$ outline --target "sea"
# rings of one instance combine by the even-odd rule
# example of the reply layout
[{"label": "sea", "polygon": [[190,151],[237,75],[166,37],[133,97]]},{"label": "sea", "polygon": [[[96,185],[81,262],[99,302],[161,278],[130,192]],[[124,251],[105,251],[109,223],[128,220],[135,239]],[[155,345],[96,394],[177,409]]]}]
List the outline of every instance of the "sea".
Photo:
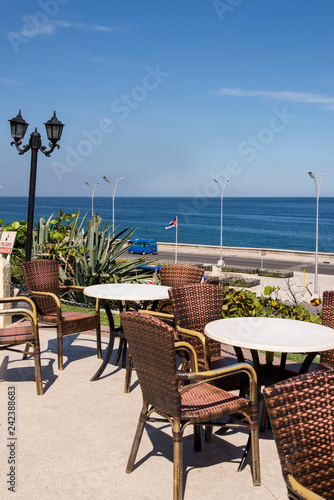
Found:
[{"label": "sea", "polygon": [[[223,201],[223,246],[314,251],[316,243],[316,198],[296,197],[225,197]],[[161,197],[115,197],[115,228],[123,229],[127,228],[136,229],[134,238],[151,238],[161,242],[175,243],[177,237],[177,242],[204,245],[220,245],[221,212],[221,198]],[[92,197],[35,197],[35,223],[42,217],[48,219],[51,215],[55,216],[61,208],[64,212],[73,214],[80,208],[80,216],[87,214],[91,219],[92,209]],[[318,252],[334,252],[334,198],[324,198],[319,199]],[[0,196],[0,217],[3,221],[2,225],[8,222],[27,220],[28,198]],[[103,221],[112,222],[112,197],[94,197],[93,202],[93,211],[102,217]],[[178,219],[177,235],[176,229],[165,230],[166,226],[177,217]]]}]

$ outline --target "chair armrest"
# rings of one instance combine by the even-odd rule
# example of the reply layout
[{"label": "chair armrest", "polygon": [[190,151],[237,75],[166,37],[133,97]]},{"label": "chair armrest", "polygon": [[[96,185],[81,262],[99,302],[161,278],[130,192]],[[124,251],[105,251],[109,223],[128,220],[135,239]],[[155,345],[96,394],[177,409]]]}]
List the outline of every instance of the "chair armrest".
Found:
[{"label": "chair armrest", "polygon": [[148,309],[144,309],[139,312],[149,314],[156,317],[161,317],[165,319],[174,319],[174,317],[172,314],[162,313],[156,311],[152,311]]},{"label": "chair armrest", "polygon": [[[0,298],[0,303],[7,303],[20,302],[24,302],[28,304],[26,305],[29,305],[31,311],[37,318],[36,308],[35,304],[30,298],[22,296],[17,297],[16,295],[16,297],[12,297]],[[0,310],[0,314],[4,314],[9,312],[11,310],[7,309],[3,309],[5,310]],[[21,311],[21,309],[16,309],[13,311]]]},{"label": "chair armrest", "polygon": [[194,338],[195,338],[201,342],[203,347],[204,352],[204,356],[205,366],[206,370],[210,370],[211,366],[211,356],[210,351],[205,335],[199,332],[192,330],[187,329],[177,326],[176,329],[178,333]]},{"label": "chair armrest", "polygon": [[[87,286],[72,285],[60,285],[60,290],[65,290],[72,291],[70,290],[83,291],[86,287]],[[99,300],[97,297],[96,299],[95,306],[96,312],[97,314],[100,310]],[[64,295],[66,295],[65,293]]]},{"label": "chair armrest", "polygon": [[0,315],[5,315],[16,316],[18,315],[27,317],[30,320],[31,324],[32,331],[34,338],[38,339],[38,335],[37,316],[36,309],[35,305],[31,299],[24,297],[11,297],[9,298],[1,298],[0,303],[22,302],[26,302],[30,306],[31,310],[18,308],[12,309],[4,309],[0,310]]},{"label": "chair armrest", "polygon": [[221,378],[232,375],[238,373],[245,373],[248,375],[250,382],[250,391],[249,393],[251,401],[257,404],[258,393],[257,388],[257,375],[255,370],[250,364],[244,363],[237,363],[217,370],[213,370],[194,373],[184,372],[178,374],[178,379],[186,381],[193,381],[196,383],[185,386],[182,392],[189,390],[195,386]]},{"label": "chair armrest", "polygon": [[291,490],[299,499],[299,497],[307,500],[324,500],[323,497],[322,497],[303,486],[294,478],[292,474],[288,473],[287,471],[283,471],[284,478],[289,490]]},{"label": "chair armrest", "polygon": [[169,322],[174,324],[174,316],[171,314],[163,313],[155,311],[147,310],[149,309],[144,309],[139,312],[143,313],[148,314],[162,320],[163,321]]},{"label": "chair armrest", "polygon": [[32,298],[36,297],[47,298],[53,299],[55,303],[57,316],[58,321],[61,321],[61,306],[60,301],[58,296],[50,292],[30,291],[29,290],[29,294]]},{"label": "chair armrest", "polygon": [[78,290],[78,291],[83,290],[87,287],[83,286],[75,285],[60,285],[59,289],[60,288],[61,289]]},{"label": "chair armrest", "polygon": [[190,359],[192,372],[198,372],[198,368],[197,355],[195,350],[192,345],[186,342],[176,342],[175,345],[175,350],[185,350],[188,352]]}]

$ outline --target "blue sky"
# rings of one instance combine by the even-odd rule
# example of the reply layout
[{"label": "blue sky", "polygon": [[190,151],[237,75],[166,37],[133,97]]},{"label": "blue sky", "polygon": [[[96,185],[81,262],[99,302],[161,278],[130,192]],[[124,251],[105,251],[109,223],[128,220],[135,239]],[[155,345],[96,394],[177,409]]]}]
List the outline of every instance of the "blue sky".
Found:
[{"label": "blue sky", "polygon": [[218,196],[218,186],[211,179],[216,176],[222,183],[229,179],[224,196],[315,196],[314,183],[306,173],[312,170],[318,179],[323,172],[329,171],[321,185],[321,196],[334,196],[334,79],[333,42],[334,2],[330,0],[313,1],[309,0],[172,0],[168,2],[128,0],[101,1],[71,0],[0,0],[1,64],[0,68],[1,110],[0,134],[1,160],[1,184],[7,185],[0,195],[28,195],[30,152],[21,157],[12,146],[8,120],[22,110],[22,116],[30,125],[23,144],[28,142],[30,134],[36,126],[47,146],[44,123],[52,117],[54,109],[65,126],[59,148],[48,158],[39,153],[36,195],[65,196],[90,196],[88,183],[99,183],[94,196],[110,196],[110,187],[102,178],[108,176],[113,184],[121,176],[125,177],[117,188],[117,196]]}]

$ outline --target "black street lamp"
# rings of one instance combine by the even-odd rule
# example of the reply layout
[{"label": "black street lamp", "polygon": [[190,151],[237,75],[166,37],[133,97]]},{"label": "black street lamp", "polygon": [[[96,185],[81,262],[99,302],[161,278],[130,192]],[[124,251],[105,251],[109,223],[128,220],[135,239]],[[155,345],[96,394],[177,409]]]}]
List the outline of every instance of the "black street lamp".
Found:
[{"label": "black street lamp", "polygon": [[27,261],[31,260],[32,240],[34,217],[35,196],[38,150],[40,150],[44,155],[49,157],[55,148],[61,147],[57,143],[60,139],[64,125],[56,118],[56,111],[50,120],[43,125],[45,125],[50,149],[46,150],[47,148],[42,145],[41,136],[37,131],[37,127],[30,137],[29,144],[20,148],[23,139],[29,124],[22,118],[20,110],[18,115],[10,120],[11,134],[14,140],[11,145],[15,145],[20,155],[22,155],[31,149],[30,185],[29,190],[28,212],[27,229],[25,260]]}]

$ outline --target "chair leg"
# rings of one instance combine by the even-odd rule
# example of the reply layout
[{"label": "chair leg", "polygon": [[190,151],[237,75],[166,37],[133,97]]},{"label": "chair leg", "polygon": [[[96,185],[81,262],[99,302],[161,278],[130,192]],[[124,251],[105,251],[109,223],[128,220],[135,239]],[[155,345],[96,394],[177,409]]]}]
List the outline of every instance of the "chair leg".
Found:
[{"label": "chair leg", "polygon": [[147,415],[148,405],[144,403],[142,409],[139,419],[136,432],[130,453],[126,469],[126,473],[132,473],[134,465],[138,451],[141,440],[145,425],[148,419]]},{"label": "chair leg", "polygon": [[202,448],[201,447],[201,426],[199,425],[194,425],[194,451],[196,452],[200,452]]},{"label": "chair leg", "polygon": [[126,368],[126,372],[124,388],[124,393],[129,393],[130,391],[131,380],[132,374],[133,364],[131,355],[129,351],[128,352],[127,357]]},{"label": "chair leg", "polygon": [[263,432],[266,430],[266,427],[268,416],[267,410],[264,399],[262,401],[261,415],[260,418],[260,431]]},{"label": "chair leg", "polygon": [[35,376],[37,392],[38,395],[43,395],[42,376],[41,368],[40,355],[40,349],[39,342],[35,341],[34,350],[34,354]]},{"label": "chair leg", "polygon": [[209,425],[205,426],[205,442],[210,443],[212,442],[212,433],[213,427]]},{"label": "chair leg", "polygon": [[251,433],[248,438],[247,442],[242,459],[241,460],[238,468],[238,472],[240,472],[246,467],[248,459],[249,451],[251,447]]},{"label": "chair leg", "polygon": [[27,342],[23,353],[22,360],[28,359],[27,358],[29,352],[30,346],[29,342],[28,344]]},{"label": "chair leg", "polygon": [[97,355],[98,359],[102,359],[102,355],[101,338],[101,330],[100,325],[96,330],[97,348]]},{"label": "chair leg", "polygon": [[[183,496],[183,437],[179,420],[174,420],[173,431],[173,488],[173,500],[182,500]],[[194,426],[196,427],[201,428],[198,426]]]},{"label": "chair leg", "polygon": [[62,336],[57,331],[57,343],[58,361],[58,368],[59,370],[63,370],[63,347]]},{"label": "chair leg", "polygon": [[259,446],[259,435],[258,426],[256,425],[257,426],[252,429],[251,430],[251,435],[252,457],[252,464],[253,482],[254,486],[258,486],[261,485],[260,463]]}]

